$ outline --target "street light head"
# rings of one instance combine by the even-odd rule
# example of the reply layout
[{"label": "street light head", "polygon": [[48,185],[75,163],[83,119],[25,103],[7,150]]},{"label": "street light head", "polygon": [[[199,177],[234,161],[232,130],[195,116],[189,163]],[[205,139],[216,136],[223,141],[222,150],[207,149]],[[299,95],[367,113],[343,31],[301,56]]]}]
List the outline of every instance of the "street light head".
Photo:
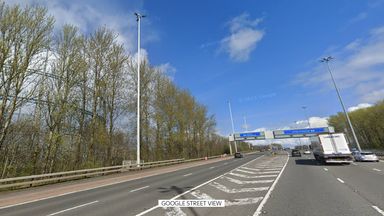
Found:
[{"label": "street light head", "polygon": [[327,56],[329,57],[325,57],[320,60],[320,62],[328,62],[334,58],[331,56]]}]

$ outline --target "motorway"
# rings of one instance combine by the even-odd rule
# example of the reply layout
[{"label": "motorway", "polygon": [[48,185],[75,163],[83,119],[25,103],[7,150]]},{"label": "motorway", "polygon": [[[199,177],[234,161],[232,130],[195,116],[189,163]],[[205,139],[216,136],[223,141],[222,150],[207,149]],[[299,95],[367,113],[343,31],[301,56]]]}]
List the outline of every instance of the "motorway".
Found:
[{"label": "motorway", "polygon": [[[384,162],[375,163],[365,162],[354,163],[350,165],[318,165],[309,154],[301,157],[289,157],[286,153],[273,156],[267,155],[248,155],[241,159],[231,159],[180,170],[172,172],[116,184],[21,205],[0,209],[0,215],[135,215],[277,215],[315,215],[368,215],[384,216]],[[158,199],[189,200],[225,200],[225,207],[208,208],[204,207],[196,208],[181,208],[173,207],[163,208],[158,206]]]}]

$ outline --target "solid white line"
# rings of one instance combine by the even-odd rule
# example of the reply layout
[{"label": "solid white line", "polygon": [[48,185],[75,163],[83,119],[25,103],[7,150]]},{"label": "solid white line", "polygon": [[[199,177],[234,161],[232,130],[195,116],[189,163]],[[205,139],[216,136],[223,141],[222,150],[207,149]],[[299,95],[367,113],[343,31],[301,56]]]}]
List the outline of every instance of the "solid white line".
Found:
[{"label": "solid white line", "polygon": [[82,207],[93,204],[98,202],[100,202],[96,200],[96,201],[91,202],[80,205],[70,208],[59,211],[48,215],[49,216],[57,215],[58,214],[68,211]]},{"label": "solid white line", "polygon": [[289,158],[288,156],[284,166],[283,167],[281,171],[272,185],[265,196],[264,195],[264,199],[261,202],[257,209],[256,210],[254,214],[254,216],[257,216],[261,214],[262,213],[261,211],[271,194],[271,193],[274,189],[285,168],[289,160]]},{"label": "solid white line", "polygon": [[[174,197],[169,200],[174,200],[180,197],[185,195],[186,194],[191,192],[219,178],[220,178],[228,173],[229,173],[234,170],[238,168],[237,166],[236,168],[216,177],[201,184],[189,190],[185,191],[185,192]],[[151,208],[144,211],[136,215],[137,216],[141,216],[158,208],[159,208],[159,205],[156,205]],[[250,161],[245,164],[241,165],[243,166],[248,164],[254,161],[264,157],[264,155],[260,156],[255,159]]]},{"label": "solid white line", "polygon": [[338,178],[337,179],[338,181],[342,183],[345,183],[342,179]]},{"label": "solid white line", "polygon": [[192,175],[194,173],[189,173],[182,176],[184,176],[184,177]]},{"label": "solid white line", "polygon": [[328,169],[326,168],[323,169],[326,171],[328,171]]},{"label": "solid white line", "polygon": [[380,208],[376,206],[372,206],[377,212],[384,216],[384,211],[380,209]]},{"label": "solid white line", "polygon": [[148,186],[150,185],[146,186],[132,190],[129,192],[134,192],[150,187]]},{"label": "solid white line", "polygon": [[378,168],[373,168],[374,171],[376,171],[380,172],[382,170],[376,169]]}]

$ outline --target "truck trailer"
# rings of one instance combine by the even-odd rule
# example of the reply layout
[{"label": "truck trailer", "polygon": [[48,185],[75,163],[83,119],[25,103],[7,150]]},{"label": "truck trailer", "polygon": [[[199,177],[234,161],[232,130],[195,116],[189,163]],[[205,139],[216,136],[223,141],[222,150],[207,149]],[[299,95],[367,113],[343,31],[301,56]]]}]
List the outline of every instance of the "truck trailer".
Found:
[{"label": "truck trailer", "polygon": [[313,152],[314,156],[316,160],[322,163],[348,163],[348,164],[353,162],[353,158],[344,134],[342,133],[335,133],[333,134],[323,134],[310,138]]}]

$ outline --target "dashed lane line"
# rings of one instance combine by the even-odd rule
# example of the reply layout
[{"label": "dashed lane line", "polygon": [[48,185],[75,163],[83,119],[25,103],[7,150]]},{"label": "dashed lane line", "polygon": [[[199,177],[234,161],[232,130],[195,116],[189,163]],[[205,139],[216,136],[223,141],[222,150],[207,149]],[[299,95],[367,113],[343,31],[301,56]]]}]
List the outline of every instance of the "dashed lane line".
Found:
[{"label": "dashed lane line", "polygon": [[376,206],[372,206],[377,212],[384,216],[384,211],[380,209],[380,208]]},{"label": "dashed lane line", "polygon": [[66,212],[72,210],[83,207],[89,205],[99,202],[98,200],[91,202],[76,206],[75,206],[71,208],[66,209],[56,212],[50,214],[47,216],[51,216]]},{"label": "dashed lane line", "polygon": [[342,183],[345,183],[342,179],[338,178],[337,179],[338,181]]},{"label": "dashed lane line", "polygon": [[189,173],[182,176],[186,177],[192,175],[194,173]]},{"label": "dashed lane line", "polygon": [[381,172],[381,170],[376,168],[371,169],[378,172]]},{"label": "dashed lane line", "polygon": [[146,186],[129,191],[131,192],[135,192],[149,187],[149,185]]},{"label": "dashed lane line", "polygon": [[328,171],[328,169],[326,168],[322,168],[326,171]]}]

